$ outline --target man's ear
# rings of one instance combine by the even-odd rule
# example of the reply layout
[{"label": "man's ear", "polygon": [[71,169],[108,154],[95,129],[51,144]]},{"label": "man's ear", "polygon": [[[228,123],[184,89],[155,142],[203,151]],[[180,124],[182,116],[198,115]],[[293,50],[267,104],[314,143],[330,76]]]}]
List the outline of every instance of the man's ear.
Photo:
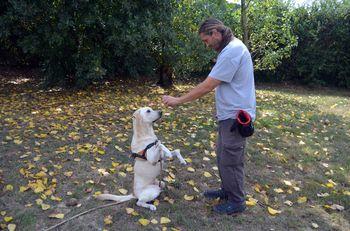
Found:
[{"label": "man's ear", "polygon": [[215,37],[219,37],[221,34],[222,36],[221,32],[216,29],[214,29],[213,28],[212,33]]}]

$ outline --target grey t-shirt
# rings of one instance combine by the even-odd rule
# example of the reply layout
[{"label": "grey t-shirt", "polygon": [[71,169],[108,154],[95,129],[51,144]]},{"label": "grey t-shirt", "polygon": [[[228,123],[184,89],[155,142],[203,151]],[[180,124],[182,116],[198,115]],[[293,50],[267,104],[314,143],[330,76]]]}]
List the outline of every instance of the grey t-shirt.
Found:
[{"label": "grey t-shirt", "polygon": [[218,120],[225,120],[231,118],[236,118],[236,115],[239,110],[244,110],[248,112],[254,121],[256,114],[256,103],[254,79],[253,66],[251,56],[247,48],[241,40],[234,38],[219,54],[215,65],[209,74],[209,77],[222,81],[221,83],[215,90],[216,111]]}]

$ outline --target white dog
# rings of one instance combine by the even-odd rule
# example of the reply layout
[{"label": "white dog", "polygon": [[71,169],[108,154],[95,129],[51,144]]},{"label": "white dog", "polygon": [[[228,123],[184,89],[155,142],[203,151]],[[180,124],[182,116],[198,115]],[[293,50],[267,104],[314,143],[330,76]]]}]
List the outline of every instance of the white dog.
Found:
[{"label": "white dog", "polygon": [[134,198],[138,199],[137,205],[147,208],[151,210],[156,210],[155,206],[147,203],[157,198],[161,191],[161,186],[164,187],[164,183],[155,179],[159,176],[162,169],[162,164],[165,158],[176,156],[182,164],[186,164],[186,162],[180,154],[179,150],[171,151],[160,142],[154,132],[153,128],[153,124],[156,120],[160,119],[162,115],[162,111],[155,111],[148,107],[143,107],[134,112],[133,117],[133,134],[131,146],[131,150],[135,158],[134,171],[134,179],[133,194],[122,196],[107,194],[101,194],[97,196],[98,199],[103,200],[111,200],[121,202],[127,201]]}]

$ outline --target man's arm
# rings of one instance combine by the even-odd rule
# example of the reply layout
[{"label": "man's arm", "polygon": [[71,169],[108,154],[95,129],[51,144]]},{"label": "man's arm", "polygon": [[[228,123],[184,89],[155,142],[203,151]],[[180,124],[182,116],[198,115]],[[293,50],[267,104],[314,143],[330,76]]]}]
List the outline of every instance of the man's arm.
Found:
[{"label": "man's arm", "polygon": [[170,106],[174,106],[188,102],[193,101],[201,97],[216,88],[221,82],[221,81],[215,79],[208,76],[203,82],[199,84],[190,91],[184,95],[180,97],[164,96],[163,97],[163,101],[166,105]]}]

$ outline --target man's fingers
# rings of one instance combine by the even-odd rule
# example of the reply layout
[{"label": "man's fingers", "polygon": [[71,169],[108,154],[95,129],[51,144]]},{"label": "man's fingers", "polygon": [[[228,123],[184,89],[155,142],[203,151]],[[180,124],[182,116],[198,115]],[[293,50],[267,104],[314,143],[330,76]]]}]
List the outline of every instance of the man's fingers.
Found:
[{"label": "man's fingers", "polygon": [[167,104],[168,102],[168,96],[163,96],[162,99],[163,103]]},{"label": "man's fingers", "polygon": [[167,96],[163,96],[163,100],[162,98],[164,104],[168,106],[171,106],[170,99],[170,97],[166,95]]},{"label": "man's fingers", "polygon": [[162,100],[165,105],[173,107],[177,105],[177,98],[170,96],[167,95],[163,96]]}]

